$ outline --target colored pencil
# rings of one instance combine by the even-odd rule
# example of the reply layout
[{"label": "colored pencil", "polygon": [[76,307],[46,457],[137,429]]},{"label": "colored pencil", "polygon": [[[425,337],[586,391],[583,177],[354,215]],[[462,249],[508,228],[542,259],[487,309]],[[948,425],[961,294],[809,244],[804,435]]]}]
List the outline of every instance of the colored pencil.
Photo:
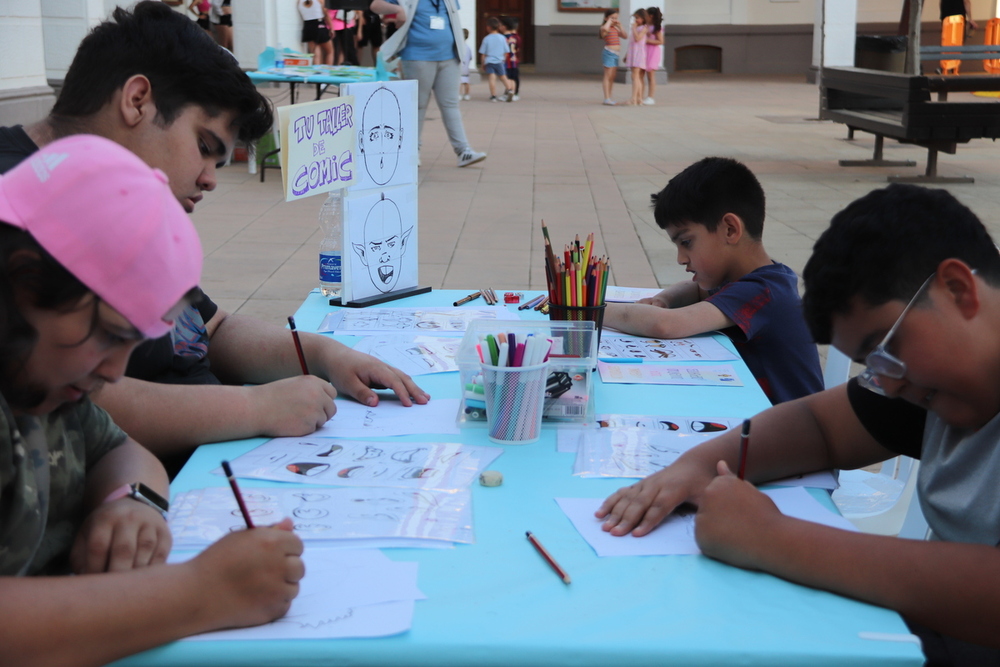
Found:
[{"label": "colored pencil", "polygon": [[557,575],[561,578],[564,583],[568,584],[572,583],[570,577],[541,544],[537,539],[530,531],[526,531],[526,537],[538,552],[542,556]]},{"label": "colored pencil", "polygon": [[222,460],[221,464],[235,497],[248,529],[254,529],[254,525],[239,489],[236,481],[228,461]]},{"label": "colored pencil", "polygon": [[480,297],[482,293],[480,290],[452,303],[454,307],[457,307],[476,299]]},{"label": "colored pencil", "polygon": [[749,443],[751,419],[744,419],[740,440],[740,449],[738,467],[738,478],[741,480],[745,479],[745,472]]},{"label": "colored pencil", "polygon": [[304,375],[310,375],[307,365],[293,316],[288,316],[288,320],[297,354],[303,374]]}]

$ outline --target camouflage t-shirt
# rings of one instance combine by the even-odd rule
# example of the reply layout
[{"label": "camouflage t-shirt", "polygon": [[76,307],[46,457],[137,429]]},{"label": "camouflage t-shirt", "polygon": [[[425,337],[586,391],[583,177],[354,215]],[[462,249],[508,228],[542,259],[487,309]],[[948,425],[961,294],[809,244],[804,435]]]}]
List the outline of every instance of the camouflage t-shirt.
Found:
[{"label": "camouflage t-shirt", "polygon": [[125,441],[126,434],[114,424],[106,412],[86,400],[39,417],[28,416],[14,417],[5,400],[0,395],[0,575],[10,576],[60,573],[66,571],[68,553],[76,533],[84,518],[84,490],[87,471],[108,452]]}]

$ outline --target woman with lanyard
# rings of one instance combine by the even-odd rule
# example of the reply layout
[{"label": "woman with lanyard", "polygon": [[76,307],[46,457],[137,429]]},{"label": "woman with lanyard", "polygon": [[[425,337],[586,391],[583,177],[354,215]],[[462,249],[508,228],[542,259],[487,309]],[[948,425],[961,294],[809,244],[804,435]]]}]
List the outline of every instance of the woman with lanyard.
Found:
[{"label": "woman with lanyard", "polygon": [[458,0],[373,0],[370,10],[381,15],[396,14],[395,22],[401,27],[383,44],[380,54],[388,64],[398,57],[402,62],[402,72],[404,79],[418,80],[418,137],[422,128],[432,89],[451,144],[458,158],[457,167],[465,167],[485,159],[486,154],[474,151],[468,144],[459,107],[460,53],[464,43],[458,9]]}]

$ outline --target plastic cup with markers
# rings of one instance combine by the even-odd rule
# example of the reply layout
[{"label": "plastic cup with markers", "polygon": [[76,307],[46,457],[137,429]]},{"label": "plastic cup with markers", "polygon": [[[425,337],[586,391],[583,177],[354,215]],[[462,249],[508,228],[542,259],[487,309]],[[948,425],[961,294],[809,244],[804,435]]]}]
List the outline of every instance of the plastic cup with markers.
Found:
[{"label": "plastic cup with markers", "polygon": [[549,338],[529,334],[519,341],[517,334],[487,334],[476,348],[480,356],[482,375],[473,381],[473,394],[483,396],[490,440],[500,444],[526,444],[537,441],[540,435],[548,370],[548,357],[552,342]]}]

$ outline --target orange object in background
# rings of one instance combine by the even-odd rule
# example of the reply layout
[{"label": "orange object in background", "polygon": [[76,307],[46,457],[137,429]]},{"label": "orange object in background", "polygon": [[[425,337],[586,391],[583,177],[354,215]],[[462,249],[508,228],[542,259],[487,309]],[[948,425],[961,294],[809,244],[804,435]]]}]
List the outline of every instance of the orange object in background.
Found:
[{"label": "orange object in background", "polygon": [[[987,23],[985,29],[984,44],[992,46],[1000,45],[1000,18],[991,18]],[[991,59],[983,61],[983,66],[986,71],[991,74],[996,74],[1000,73],[1000,59]]]},{"label": "orange object in background", "polygon": [[[961,15],[953,15],[945,18],[942,22],[942,33],[941,46],[962,46],[964,42],[965,28],[965,18]],[[940,60],[941,74],[958,74],[961,62],[960,60]]]}]

